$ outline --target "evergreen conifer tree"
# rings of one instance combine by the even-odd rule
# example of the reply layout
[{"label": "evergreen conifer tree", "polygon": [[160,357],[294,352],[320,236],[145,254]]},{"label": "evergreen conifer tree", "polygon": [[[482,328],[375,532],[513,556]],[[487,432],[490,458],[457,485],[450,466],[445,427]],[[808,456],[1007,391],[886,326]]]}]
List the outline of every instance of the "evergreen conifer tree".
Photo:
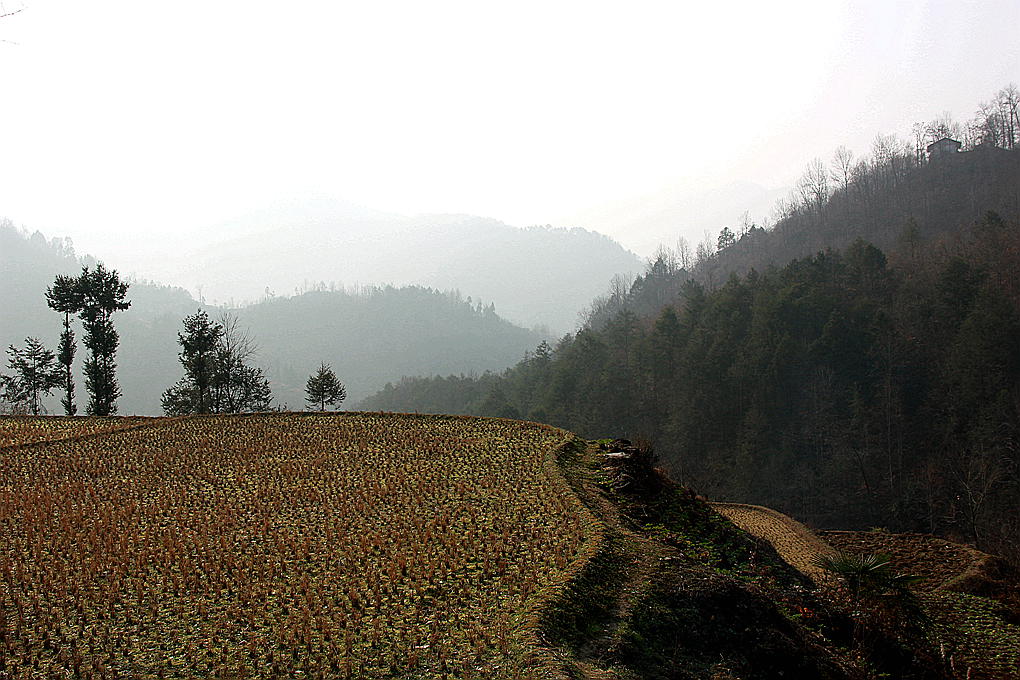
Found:
[{"label": "evergreen conifer tree", "polygon": [[72,366],[76,350],[75,336],[71,326],[71,315],[80,313],[83,305],[83,297],[78,278],[58,274],[52,286],[47,289],[46,296],[48,305],[51,309],[65,314],[57,358],[64,370],[63,383],[65,394],[61,401],[66,416],[74,416],[77,412],[77,405],[74,399],[75,388],[72,372]]},{"label": "evergreen conifer tree", "polygon": [[327,405],[333,405],[338,404],[346,398],[346,389],[333,372],[329,364],[322,362],[316,373],[309,377],[306,386],[306,401],[311,405],[317,405],[320,411],[325,411]]},{"label": "evergreen conifer tree", "polygon": [[34,415],[38,415],[44,410],[40,398],[63,384],[63,376],[60,367],[54,365],[56,357],[52,351],[45,348],[39,339],[28,337],[24,349],[19,349],[12,345],[8,349],[9,358],[8,365],[15,373],[2,378],[4,399]]},{"label": "evergreen conifer tree", "polygon": [[179,357],[187,375],[194,387],[195,413],[208,413],[212,410],[210,390],[214,380],[216,365],[216,353],[219,341],[223,336],[223,327],[219,324],[212,322],[204,311],[200,311],[184,320],[185,331],[178,335],[182,350]]},{"label": "evergreen conifer tree", "polygon": [[85,332],[84,343],[91,353],[84,363],[86,387],[90,394],[90,400],[86,410],[89,415],[106,416],[117,412],[116,401],[121,394],[116,378],[116,366],[115,357],[120,338],[111,319],[112,312],[127,309],[131,303],[125,300],[128,284],[120,281],[116,270],[109,271],[100,263],[92,272],[86,265],[77,280],[82,299],[80,314]]}]

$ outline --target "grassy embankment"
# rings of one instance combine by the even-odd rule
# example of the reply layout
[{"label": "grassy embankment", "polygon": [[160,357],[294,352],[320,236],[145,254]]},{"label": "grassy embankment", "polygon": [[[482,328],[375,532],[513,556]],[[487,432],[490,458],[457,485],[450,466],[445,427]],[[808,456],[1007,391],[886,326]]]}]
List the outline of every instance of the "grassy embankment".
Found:
[{"label": "grassy embankment", "polygon": [[[606,539],[593,559],[545,614],[544,628],[569,676],[577,678],[694,678],[849,677],[1001,678],[1020,677],[1020,641],[1015,574],[977,551],[932,537],[833,531],[819,536],[788,517],[764,507],[718,503],[719,511],[657,474],[638,450],[616,455],[594,446],[565,448],[561,463],[573,489],[604,525]],[[816,555],[833,553],[838,549],[890,553],[898,569],[924,577],[916,589],[923,613],[914,620],[893,602],[878,615],[865,615],[849,606],[837,579],[814,565]]]}]

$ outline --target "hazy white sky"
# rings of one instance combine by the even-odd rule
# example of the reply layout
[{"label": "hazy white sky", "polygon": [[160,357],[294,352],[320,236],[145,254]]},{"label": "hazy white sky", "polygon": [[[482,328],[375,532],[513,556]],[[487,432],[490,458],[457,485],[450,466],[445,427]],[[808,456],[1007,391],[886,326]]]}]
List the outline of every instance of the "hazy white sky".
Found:
[{"label": "hazy white sky", "polygon": [[104,255],[167,236],[188,233],[291,195],[324,194],[389,212],[463,212],[494,217],[509,223],[596,227],[647,255],[649,234],[622,232],[592,216],[601,207],[664,190],[692,195],[738,180],[773,188],[792,185],[812,156],[828,157],[839,143],[865,154],[876,132],[908,134],[911,123],[949,111],[962,120],[1006,83],[1020,81],[1020,2],[1010,0],[734,2],[540,1],[319,2],[79,0],[3,0],[3,9],[24,11],[0,21],[0,214],[51,236],[70,235],[80,250]]}]

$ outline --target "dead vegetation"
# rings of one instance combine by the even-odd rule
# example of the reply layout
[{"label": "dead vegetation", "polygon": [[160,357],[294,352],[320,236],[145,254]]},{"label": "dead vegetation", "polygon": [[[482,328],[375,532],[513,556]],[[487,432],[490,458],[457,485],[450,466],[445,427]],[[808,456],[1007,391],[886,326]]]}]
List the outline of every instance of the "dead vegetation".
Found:
[{"label": "dead vegetation", "polygon": [[832,546],[820,539],[805,526],[788,516],[766,507],[744,504],[714,502],[710,506],[745,531],[770,543],[785,561],[817,584],[831,583],[831,576],[816,564],[817,557],[834,553]]}]

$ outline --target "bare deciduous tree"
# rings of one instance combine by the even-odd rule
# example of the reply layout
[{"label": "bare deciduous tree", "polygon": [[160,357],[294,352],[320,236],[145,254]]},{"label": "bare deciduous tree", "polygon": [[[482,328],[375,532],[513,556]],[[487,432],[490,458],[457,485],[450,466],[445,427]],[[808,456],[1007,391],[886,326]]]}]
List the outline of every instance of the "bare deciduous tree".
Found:
[{"label": "bare deciduous tree", "polygon": [[[19,13],[23,11],[23,8],[13,9],[15,10],[9,10],[0,2],[0,20],[6,19]],[[18,44],[8,40],[0,38],[0,42],[5,43],[14,44]]]},{"label": "bare deciduous tree", "polygon": [[0,3],[0,19],[4,19],[22,12],[24,8],[20,8],[13,10],[8,10]]},{"label": "bare deciduous tree", "polygon": [[745,210],[740,217],[739,227],[737,235],[739,239],[743,238],[755,225],[754,221],[751,217],[749,211]]},{"label": "bare deciduous tree", "polygon": [[679,264],[683,270],[690,272],[694,265],[694,254],[688,240],[684,237],[680,236],[677,240],[676,251]]},{"label": "bare deciduous tree", "polygon": [[1007,474],[1010,460],[999,452],[980,448],[975,450],[957,450],[950,458],[950,470],[961,492],[959,496],[960,509],[973,540],[982,541],[989,501]]},{"label": "bare deciduous tree", "polygon": [[217,348],[217,361],[221,371],[214,387],[218,404],[223,412],[232,413],[242,411],[248,396],[249,387],[244,379],[245,373],[251,370],[248,364],[258,354],[258,347],[248,329],[241,329],[237,316],[224,311],[219,317],[218,322],[224,332]]},{"label": "bare deciduous tree", "polygon": [[939,117],[925,124],[925,128],[928,144],[945,138],[956,139],[958,140],[961,136],[962,129],[959,123],[953,120],[952,115],[948,112],[943,112]]},{"label": "bare deciduous tree", "polygon": [[1020,92],[1015,85],[1010,84],[998,92],[993,99],[980,105],[974,118],[969,125],[968,132],[973,145],[985,144],[1008,149],[1014,148],[1020,140]]},{"label": "bare deciduous tree", "polygon": [[823,162],[817,157],[809,163],[798,184],[798,190],[800,194],[802,203],[806,209],[820,211],[829,195],[828,173]]},{"label": "bare deciduous tree", "polygon": [[830,166],[831,170],[831,178],[844,193],[848,193],[854,167],[854,155],[852,151],[842,145],[835,150]]},{"label": "bare deciduous tree", "polygon": [[999,106],[1003,120],[1003,144],[1005,148],[1013,149],[1020,140],[1020,95],[1020,91],[1015,84],[1010,84],[1001,90],[998,95]]},{"label": "bare deciduous tree", "polygon": [[668,276],[674,276],[678,275],[682,268],[678,254],[675,250],[671,249],[663,244],[660,244],[656,249],[651,258],[649,264],[654,263],[659,263],[662,273]]}]

